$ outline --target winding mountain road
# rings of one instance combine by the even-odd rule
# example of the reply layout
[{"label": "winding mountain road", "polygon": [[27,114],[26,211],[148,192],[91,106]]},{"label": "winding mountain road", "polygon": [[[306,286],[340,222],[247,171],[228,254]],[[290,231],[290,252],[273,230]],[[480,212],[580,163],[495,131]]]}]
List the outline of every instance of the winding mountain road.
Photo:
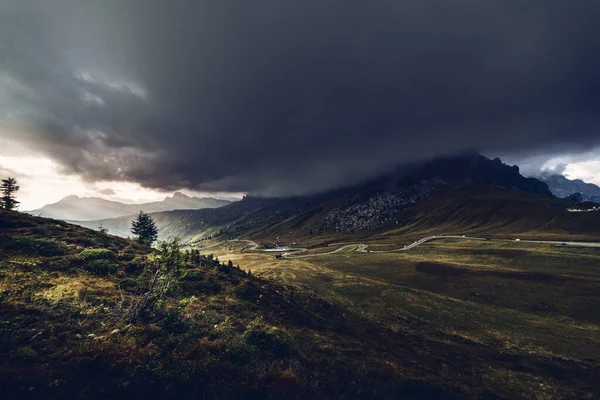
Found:
[{"label": "winding mountain road", "polygon": [[[308,248],[299,248],[283,253],[281,257],[291,259],[323,256],[338,253],[350,248],[355,248],[355,251],[361,253],[370,253],[375,254],[400,252],[407,251],[429,241],[443,239],[457,239],[486,241],[519,242],[530,243],[553,244],[586,247],[600,247],[600,243],[596,242],[549,241],[537,240],[505,239],[497,239],[473,237],[462,235],[436,235],[422,238],[410,244],[397,249],[387,250],[367,250],[370,244],[355,243],[357,244],[346,244],[334,250],[322,253],[308,254],[302,254],[308,252]],[[234,239],[201,248],[206,249],[218,246],[228,242],[244,242],[248,243],[248,247],[243,248],[249,250],[260,252],[273,252],[273,249],[266,250],[258,249],[259,245],[255,242],[251,240],[241,239]]]}]

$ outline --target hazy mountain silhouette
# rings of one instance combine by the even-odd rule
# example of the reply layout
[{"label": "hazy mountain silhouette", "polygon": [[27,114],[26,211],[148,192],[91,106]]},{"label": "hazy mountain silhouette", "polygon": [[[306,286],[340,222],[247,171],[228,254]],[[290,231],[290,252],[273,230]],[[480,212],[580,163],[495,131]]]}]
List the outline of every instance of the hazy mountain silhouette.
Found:
[{"label": "hazy mountain silhouette", "polygon": [[232,202],[228,200],[215,199],[208,197],[200,197],[188,196],[180,192],[176,192],[172,196],[168,196],[162,201],[134,204],[126,204],[122,202],[108,200],[97,197],[81,197],[74,195],[66,197],[56,203],[47,205],[35,210],[27,211],[27,213],[55,219],[86,221],[126,216],[134,214],[142,210],[148,213],[182,209],[187,210],[193,210],[207,208],[215,208],[227,205]]}]

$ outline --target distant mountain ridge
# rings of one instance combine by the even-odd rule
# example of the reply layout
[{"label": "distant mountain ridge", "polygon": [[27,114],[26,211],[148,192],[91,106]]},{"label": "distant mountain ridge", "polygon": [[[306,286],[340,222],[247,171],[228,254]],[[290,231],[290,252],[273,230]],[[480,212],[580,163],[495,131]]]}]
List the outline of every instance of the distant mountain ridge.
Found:
[{"label": "distant mountain ridge", "polygon": [[142,210],[148,213],[177,210],[194,210],[208,208],[217,208],[230,204],[232,201],[203,197],[188,196],[180,192],[176,192],[172,196],[168,196],[162,201],[134,204],[128,204],[121,202],[108,200],[97,197],[81,197],[74,195],[66,197],[55,203],[47,205],[39,209],[28,211],[26,212],[33,215],[40,215],[44,217],[66,220],[79,221],[86,221],[120,217],[135,214]]},{"label": "distant mountain ridge", "polygon": [[579,179],[571,180],[562,175],[554,174],[543,174],[538,178],[545,182],[551,191],[556,197],[577,199],[582,202],[588,201],[589,202],[600,203],[600,187],[591,183],[587,183]]},{"label": "distant mountain ridge", "polygon": [[[406,222],[406,212],[426,199],[449,188],[458,187],[498,187],[550,200],[554,198],[546,183],[533,178],[526,178],[521,175],[518,167],[506,165],[498,159],[491,160],[475,152],[451,157],[438,158],[423,163],[401,166],[395,171],[361,184],[316,195],[285,198],[263,198],[247,196],[242,200],[221,208],[190,211],[180,210],[153,214],[162,238],[177,236],[185,240],[219,236],[225,238],[258,235],[276,236],[290,233],[296,236],[304,236],[333,234],[352,235],[356,234],[365,235],[399,226]],[[130,236],[131,216],[112,219],[87,222],[81,225],[93,228],[101,224],[113,234],[123,236]]]}]

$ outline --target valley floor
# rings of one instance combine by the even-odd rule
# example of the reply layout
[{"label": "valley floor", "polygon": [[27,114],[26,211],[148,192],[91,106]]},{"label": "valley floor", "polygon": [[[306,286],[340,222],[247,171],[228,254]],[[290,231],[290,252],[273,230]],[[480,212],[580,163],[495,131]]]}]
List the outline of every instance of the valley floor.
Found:
[{"label": "valley floor", "polygon": [[[596,398],[600,397],[600,319],[600,248],[580,246],[576,243],[503,240],[480,240],[458,237],[426,242],[402,252],[376,253],[356,252],[358,245],[331,245],[320,250],[323,254],[317,257],[275,259],[273,255],[252,251],[246,242],[228,242],[203,250],[225,260],[229,259],[258,276],[296,286],[300,290],[311,290],[321,297],[354,312],[397,334],[400,344],[403,337],[419,338],[404,349],[407,366],[414,362],[415,368],[427,370],[442,378],[492,388],[494,393],[509,398]],[[391,245],[380,249],[393,249]]]}]

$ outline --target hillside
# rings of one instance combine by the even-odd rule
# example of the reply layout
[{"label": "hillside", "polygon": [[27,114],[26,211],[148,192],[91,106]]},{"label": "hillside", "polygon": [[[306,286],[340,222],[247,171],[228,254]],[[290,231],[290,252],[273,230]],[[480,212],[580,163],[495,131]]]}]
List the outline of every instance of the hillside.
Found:
[{"label": "hillside", "polygon": [[50,204],[35,210],[27,211],[29,214],[58,219],[67,220],[87,221],[133,215],[142,210],[148,213],[166,211],[185,209],[192,209],[217,208],[230,204],[232,201],[203,197],[188,196],[180,192],[176,192],[171,196],[167,196],[163,201],[134,204],[128,204],[116,201],[112,201],[96,197],[90,197],[68,196],[56,203]]},{"label": "hillside", "polygon": [[[478,393],[493,394],[495,389],[480,388],[475,377],[458,378],[461,373],[453,368],[442,378],[435,373],[439,359],[451,364],[466,344],[448,344],[390,330],[315,296],[310,290],[268,282],[206,256],[191,256],[171,246],[159,251],[152,251],[133,242],[53,220],[0,210],[0,327],[3,338],[0,349],[0,389],[5,399],[78,398],[190,398],[202,393],[203,398],[470,398]],[[164,298],[148,289],[152,287],[166,287]],[[159,286],[168,280],[172,286]]]},{"label": "hillside", "polygon": [[[214,234],[223,227],[227,227],[243,219],[255,219],[259,215],[268,215],[270,211],[276,212],[282,207],[278,206],[288,200],[245,197],[247,198],[223,207],[212,209],[188,210],[177,210],[165,212],[150,213],[159,229],[159,238],[164,239],[177,236],[185,240],[195,236],[208,236]],[[109,233],[123,237],[131,236],[131,222],[135,216],[130,216],[92,221],[69,221],[75,224],[95,230],[100,225],[109,230]]]},{"label": "hillside", "polygon": [[584,201],[600,203],[600,187],[591,183],[587,183],[579,179],[571,180],[561,175],[555,174],[542,174],[539,179],[545,182],[551,191],[556,197],[563,198],[579,194],[579,200]]},{"label": "hillside", "polygon": [[[440,158],[420,164],[402,166],[390,173],[361,184],[310,196],[266,199],[248,196],[239,202],[214,210],[178,211],[152,214],[161,230],[161,237],[178,236],[187,241],[216,236],[231,238],[243,236],[264,237],[288,236],[299,237],[318,235],[357,236],[371,235],[402,221],[407,210],[446,188],[470,185],[498,186],[544,198],[553,198],[546,184],[538,180],[521,176],[518,167],[505,165],[499,159],[491,160],[478,154],[469,154]],[[125,237],[129,235],[132,217],[76,223],[93,229],[101,224],[111,233]]]},{"label": "hillside", "polygon": [[415,236],[433,234],[466,234],[483,236],[544,238],[562,240],[600,240],[600,212],[580,213],[569,212],[566,210],[576,204],[573,200],[542,197],[513,190],[489,186],[465,186],[449,188],[434,195],[405,213],[402,217],[402,226],[385,231],[384,236],[407,235]]},{"label": "hillside", "polygon": [[[212,399],[244,398],[253,399],[375,398],[380,399],[480,399],[542,398],[534,396],[593,398],[598,395],[596,362],[546,355],[547,350],[525,351],[506,347],[498,340],[484,343],[458,334],[446,320],[455,314],[440,304],[436,312],[442,313],[445,323],[437,317],[427,324],[407,298],[400,316],[397,301],[390,311],[380,303],[381,280],[366,279],[374,287],[367,306],[362,292],[372,289],[358,285],[356,276],[336,276],[340,285],[331,285],[333,270],[318,272],[316,278],[291,286],[278,280],[268,281],[205,254],[180,252],[174,242],[155,251],[129,241],[58,221],[0,210],[0,331],[0,390],[6,399],[86,398],[131,398],[166,399],[202,397]],[[426,278],[422,271],[429,272],[429,263],[415,266],[423,289],[410,289],[405,295],[413,296],[429,286],[438,291],[447,278]],[[339,256],[332,266],[343,271],[355,257]],[[461,315],[467,305],[488,316],[485,304],[461,301]],[[281,264],[276,270],[299,278],[303,269],[297,271]],[[431,268],[453,271],[459,268],[432,263]],[[363,313],[362,308],[372,306],[385,314]],[[313,285],[320,292],[331,300],[324,300],[306,285]],[[330,291],[345,288],[343,297]],[[364,255],[355,261],[364,267]]]}]

